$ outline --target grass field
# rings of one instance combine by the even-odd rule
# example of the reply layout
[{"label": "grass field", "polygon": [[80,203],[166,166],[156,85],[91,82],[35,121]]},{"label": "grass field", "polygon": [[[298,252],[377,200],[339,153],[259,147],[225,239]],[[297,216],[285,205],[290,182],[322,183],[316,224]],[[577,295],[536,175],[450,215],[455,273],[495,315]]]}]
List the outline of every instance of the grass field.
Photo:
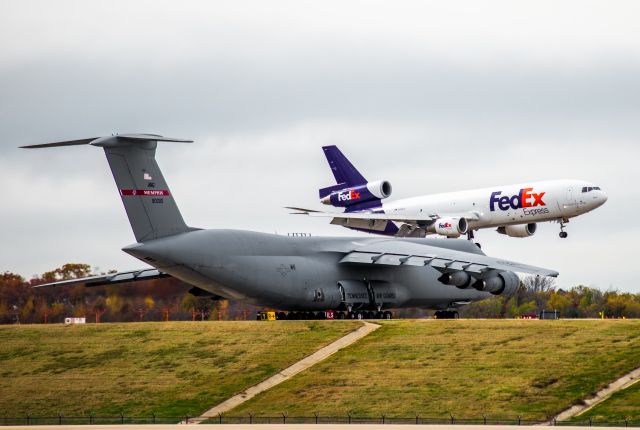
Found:
[{"label": "grass field", "polygon": [[229,412],[228,416],[244,416],[252,412],[259,415],[278,415],[285,411],[289,416],[312,415],[315,411],[325,416],[336,415],[345,416],[350,412],[355,416],[407,416],[438,417],[481,418],[483,414],[493,418],[509,418],[544,419],[564,409],[640,365],[640,321],[627,320],[549,321],[479,320],[438,321],[432,320],[405,321],[381,322],[382,327],[361,341],[339,352],[327,360]]},{"label": "grass field", "polygon": [[626,389],[614,394],[608,399],[577,417],[577,419],[584,420],[590,417],[594,420],[598,421],[607,420],[612,420],[621,421],[625,419],[640,421],[640,383],[636,383]]},{"label": "grass field", "polygon": [[265,322],[179,322],[159,323],[91,324],[66,327],[59,325],[0,326],[0,417],[23,416],[28,413],[35,416],[55,415],[60,412],[67,416],[82,414],[109,415],[124,414],[177,416],[194,415],[260,381],[361,325],[357,322],[342,321],[328,322],[302,322],[292,321],[276,324]]}]

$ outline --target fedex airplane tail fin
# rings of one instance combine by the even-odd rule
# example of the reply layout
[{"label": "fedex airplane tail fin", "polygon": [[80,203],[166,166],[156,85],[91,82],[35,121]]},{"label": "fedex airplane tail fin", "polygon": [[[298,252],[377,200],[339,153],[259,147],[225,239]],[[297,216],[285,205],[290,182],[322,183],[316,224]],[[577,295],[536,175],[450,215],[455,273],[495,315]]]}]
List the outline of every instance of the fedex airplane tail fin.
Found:
[{"label": "fedex airplane tail fin", "polygon": [[319,192],[320,199],[324,198],[335,191],[349,187],[354,187],[367,184],[367,180],[362,175],[335,145],[322,147],[330,168],[336,181],[336,185],[320,189]]},{"label": "fedex airplane tail fin", "polygon": [[89,145],[103,147],[137,242],[142,242],[194,230],[186,225],[155,159],[157,142],[192,142],[191,140],[175,139],[149,134],[126,134],[102,137],[26,146],[21,147],[30,149],[91,144]]}]

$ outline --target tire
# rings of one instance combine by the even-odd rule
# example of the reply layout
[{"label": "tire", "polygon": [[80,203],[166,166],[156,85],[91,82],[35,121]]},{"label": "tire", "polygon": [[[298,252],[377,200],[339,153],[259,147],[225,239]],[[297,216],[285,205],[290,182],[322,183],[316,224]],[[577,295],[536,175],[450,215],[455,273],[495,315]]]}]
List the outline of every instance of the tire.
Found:
[{"label": "tire", "polygon": [[391,320],[392,318],[392,313],[389,311],[385,311],[383,314],[383,318],[386,320]]}]

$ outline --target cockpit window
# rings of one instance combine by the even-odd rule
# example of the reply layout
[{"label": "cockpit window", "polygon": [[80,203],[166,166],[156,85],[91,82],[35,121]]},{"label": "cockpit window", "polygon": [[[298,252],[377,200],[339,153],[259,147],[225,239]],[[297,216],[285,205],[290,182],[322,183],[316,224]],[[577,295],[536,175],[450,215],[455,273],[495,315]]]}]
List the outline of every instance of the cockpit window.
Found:
[{"label": "cockpit window", "polygon": [[595,190],[600,190],[600,187],[583,187],[582,189],[582,193],[586,193]]},{"label": "cockpit window", "polygon": [[599,187],[593,187],[593,190],[601,190],[601,188]]}]

